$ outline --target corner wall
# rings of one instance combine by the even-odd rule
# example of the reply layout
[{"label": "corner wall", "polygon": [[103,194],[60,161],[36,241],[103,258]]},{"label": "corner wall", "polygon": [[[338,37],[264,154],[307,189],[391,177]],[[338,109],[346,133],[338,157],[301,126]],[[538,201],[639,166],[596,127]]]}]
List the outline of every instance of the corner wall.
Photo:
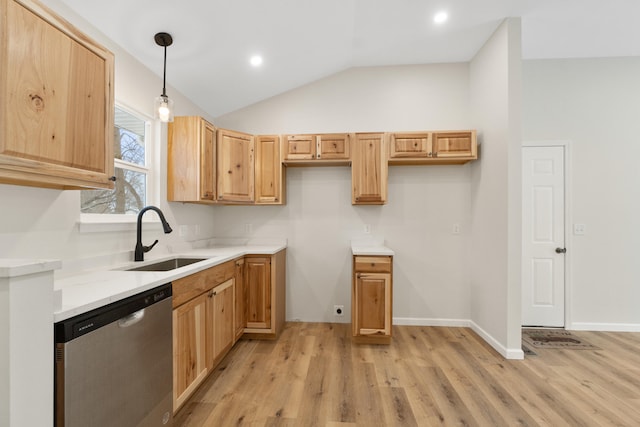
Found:
[{"label": "corner wall", "polygon": [[471,229],[470,317],[476,331],[506,358],[523,358],[521,347],[521,280],[520,276],[521,252],[521,126],[520,122],[521,86],[521,44],[520,19],[511,18],[505,20],[472,60],[470,67],[470,94],[472,122],[480,131],[479,161],[471,164]]},{"label": "corner wall", "polygon": [[[394,324],[429,324],[468,325],[469,313],[468,239],[470,226],[470,168],[469,164],[462,166],[393,166],[389,168],[388,204],[381,206],[351,206],[351,167],[287,167],[287,205],[279,207],[214,206],[216,236],[267,237],[280,236],[288,238],[287,287],[287,320],[350,322],[351,280],[350,239],[364,236],[364,225],[370,225],[372,235],[383,236],[388,246],[396,252],[394,259]],[[401,131],[469,128],[469,63],[353,68],[216,119],[216,125],[257,133]],[[333,304],[345,305],[344,317],[333,316]],[[460,224],[461,233],[455,236],[452,231],[454,222]],[[246,233],[244,224],[251,224],[252,232]]]}]

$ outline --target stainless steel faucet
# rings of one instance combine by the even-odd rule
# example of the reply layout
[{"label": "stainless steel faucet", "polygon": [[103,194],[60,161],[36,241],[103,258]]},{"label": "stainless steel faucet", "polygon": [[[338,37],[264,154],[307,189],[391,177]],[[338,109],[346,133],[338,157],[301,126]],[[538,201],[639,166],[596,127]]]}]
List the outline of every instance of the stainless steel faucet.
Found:
[{"label": "stainless steel faucet", "polygon": [[154,210],[159,215],[165,234],[171,233],[172,229],[166,220],[161,210],[154,206],[147,206],[139,211],[137,218],[137,241],[135,249],[135,261],[144,261],[144,253],[149,251],[159,242],[156,239],[153,244],[149,246],[144,246],[142,243],[142,217],[145,212],[149,210]]}]

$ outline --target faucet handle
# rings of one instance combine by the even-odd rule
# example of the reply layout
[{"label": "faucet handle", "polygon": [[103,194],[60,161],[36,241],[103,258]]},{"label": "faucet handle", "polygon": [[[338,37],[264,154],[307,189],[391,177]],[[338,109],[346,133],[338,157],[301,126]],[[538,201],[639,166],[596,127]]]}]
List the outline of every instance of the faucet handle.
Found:
[{"label": "faucet handle", "polygon": [[158,240],[156,240],[149,246],[143,246],[143,251],[145,252],[149,252],[158,242]]}]

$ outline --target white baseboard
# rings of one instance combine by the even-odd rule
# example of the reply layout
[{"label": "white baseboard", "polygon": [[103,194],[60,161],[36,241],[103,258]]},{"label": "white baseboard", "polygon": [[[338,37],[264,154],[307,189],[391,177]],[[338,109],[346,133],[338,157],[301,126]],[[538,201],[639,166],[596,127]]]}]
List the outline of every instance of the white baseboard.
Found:
[{"label": "white baseboard", "polygon": [[612,323],[596,323],[578,322],[574,322],[567,326],[566,330],[589,331],[616,332],[640,332],[640,324]]},{"label": "white baseboard", "polygon": [[470,321],[472,330],[478,334],[482,338],[490,345],[500,354],[507,359],[520,360],[524,360],[524,353],[521,347],[511,349],[503,346],[502,344],[473,321]]},{"label": "white baseboard", "polygon": [[431,326],[454,327],[470,327],[470,321],[466,319],[444,319],[422,318],[393,318],[393,325],[416,326]]},{"label": "white baseboard", "polygon": [[520,347],[511,349],[505,347],[492,336],[474,322],[468,319],[441,319],[419,318],[393,318],[393,325],[418,326],[429,326],[452,327],[469,327],[506,359],[520,360],[524,359],[524,353]]}]

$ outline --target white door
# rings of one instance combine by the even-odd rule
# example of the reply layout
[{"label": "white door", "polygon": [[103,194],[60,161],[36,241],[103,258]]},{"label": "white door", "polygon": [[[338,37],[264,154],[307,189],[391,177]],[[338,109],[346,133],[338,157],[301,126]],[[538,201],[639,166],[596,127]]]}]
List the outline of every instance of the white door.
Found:
[{"label": "white door", "polygon": [[565,206],[564,146],[553,146],[551,147],[523,147],[522,153],[523,169],[522,181],[523,185],[522,199],[523,203],[522,276],[522,325],[529,326],[563,327],[565,315],[565,232],[564,228]]}]

